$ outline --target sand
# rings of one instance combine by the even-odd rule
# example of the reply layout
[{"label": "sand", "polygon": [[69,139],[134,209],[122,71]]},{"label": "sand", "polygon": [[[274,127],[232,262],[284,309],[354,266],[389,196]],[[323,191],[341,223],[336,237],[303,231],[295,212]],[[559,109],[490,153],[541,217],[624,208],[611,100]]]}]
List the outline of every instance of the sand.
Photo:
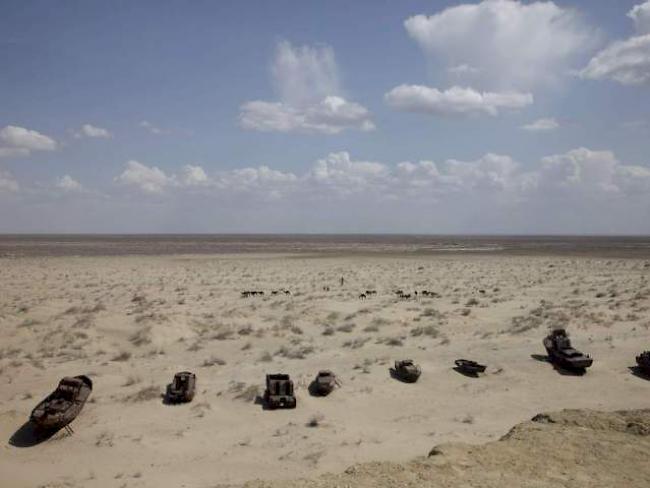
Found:
[{"label": "sand", "polygon": [[[590,409],[609,411],[650,407],[650,382],[629,369],[639,351],[650,348],[650,266],[647,260],[551,256],[366,256],[250,255],[31,257],[0,259],[0,424],[2,485],[14,487],[209,487],[258,479],[279,480],[333,474],[313,486],[331,486],[352,464],[391,461],[404,470],[435,445],[453,443],[480,445],[498,440],[513,427],[543,411]],[[60,432],[42,443],[32,443],[21,428],[35,404],[55,387],[61,376],[87,373],[95,383],[91,400],[73,424],[74,435]],[[576,347],[593,355],[595,364],[585,376],[563,374],[544,361],[542,339],[550,326],[567,326]],[[255,400],[268,372],[289,372],[296,383],[298,406],[294,411],[265,411]],[[164,406],[161,395],[175,372],[186,368],[197,373],[199,388],[191,405]],[[319,369],[332,369],[341,379],[342,387],[324,399],[310,396],[306,388]],[[422,366],[422,376],[416,384],[400,383],[387,372],[395,359],[412,358]],[[488,364],[486,375],[469,379],[453,370],[453,360],[462,356]],[[397,299],[395,289],[435,291],[440,296]],[[351,486],[406,486],[400,482],[393,485],[349,480]],[[266,295],[241,299],[242,290],[264,290]],[[454,484],[446,478],[442,486],[493,486],[488,484]],[[364,290],[376,290],[377,294],[360,300]],[[649,456],[646,437],[638,449]],[[270,294],[284,287],[292,294]],[[566,486],[550,483],[530,486]]]}]

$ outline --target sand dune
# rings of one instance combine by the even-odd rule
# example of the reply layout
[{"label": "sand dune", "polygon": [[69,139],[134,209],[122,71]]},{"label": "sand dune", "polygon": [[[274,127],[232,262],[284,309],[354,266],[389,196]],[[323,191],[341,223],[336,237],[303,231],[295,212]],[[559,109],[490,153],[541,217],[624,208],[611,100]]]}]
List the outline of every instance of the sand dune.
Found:
[{"label": "sand dune", "polygon": [[[648,408],[649,380],[631,374],[635,354],[650,347],[650,268],[645,260],[522,256],[374,256],[206,255],[138,257],[30,257],[0,260],[0,377],[4,383],[0,403],[0,435],[3,440],[0,473],[9,473],[8,486],[171,486],[205,487],[263,479],[290,479],[343,471],[356,463],[391,461],[402,463],[427,453],[433,445],[458,442],[478,444],[500,439],[512,426],[540,412],[569,408],[611,410]],[[34,405],[66,374],[90,374],[96,387],[82,414],[73,424],[75,435],[59,434],[32,446],[20,430]],[[585,376],[565,375],[544,361],[541,339],[551,325],[567,326],[577,347],[595,356],[595,364]],[[265,411],[255,401],[267,372],[289,372],[297,384],[298,408],[294,411]],[[190,405],[164,406],[160,396],[175,372],[184,368],[198,373],[198,394]],[[319,369],[332,369],[341,377],[342,387],[326,398],[311,397],[306,388]],[[399,383],[387,373],[393,360],[413,357],[424,371],[417,384]],[[489,364],[486,376],[470,379],[452,370],[454,358],[467,357]],[[439,296],[398,299],[394,290],[434,290]],[[242,290],[265,290],[264,296],[240,298]],[[376,290],[378,294],[359,300],[364,290]],[[285,287],[291,295],[270,293]]]},{"label": "sand dune", "polygon": [[497,488],[505,486],[538,488],[565,487],[585,488],[604,487],[646,487],[650,481],[650,409],[607,413],[587,410],[568,410],[555,413],[536,415],[532,420],[517,425],[500,440],[476,446],[458,442],[432,447],[428,457],[402,464],[385,462],[377,462],[351,466],[340,474],[323,476],[313,480],[303,479],[290,482],[249,482],[245,488],[303,487],[308,488],[328,488],[351,486],[362,488],[403,487],[458,487]]}]

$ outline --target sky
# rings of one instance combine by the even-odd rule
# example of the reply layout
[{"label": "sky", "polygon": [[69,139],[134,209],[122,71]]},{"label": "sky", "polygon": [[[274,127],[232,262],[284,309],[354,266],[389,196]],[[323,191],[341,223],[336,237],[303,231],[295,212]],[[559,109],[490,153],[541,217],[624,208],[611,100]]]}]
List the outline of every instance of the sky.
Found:
[{"label": "sky", "polygon": [[480,2],[367,0],[293,1],[186,1],[0,0],[0,233],[374,233],[487,234],[650,234],[650,0],[604,0],[544,1],[484,0]]}]

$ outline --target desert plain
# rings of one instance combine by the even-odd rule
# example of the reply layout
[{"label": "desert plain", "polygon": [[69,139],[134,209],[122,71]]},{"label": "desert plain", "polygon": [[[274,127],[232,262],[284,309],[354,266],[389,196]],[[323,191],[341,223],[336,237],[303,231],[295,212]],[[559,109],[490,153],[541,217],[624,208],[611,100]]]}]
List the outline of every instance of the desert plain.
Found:
[{"label": "desert plain", "polygon": [[[343,476],[352,476],[347,486],[430,486],[413,476],[384,483],[353,478],[357,472],[401,471],[439,445],[465,446],[457,460],[461,468],[472,448],[494,444],[518,424],[541,412],[641,410],[650,408],[650,381],[632,370],[637,353],[650,348],[650,259],[618,257],[463,253],[420,255],[376,254],[273,254],[9,257],[0,259],[0,485],[4,487],[211,487],[249,482],[254,486],[333,473],[309,486],[346,486]],[[41,443],[31,440],[26,425],[31,409],[55,387],[61,376],[87,374],[95,385],[89,401],[72,426],[74,433],[59,432]],[[542,341],[550,327],[567,327],[575,347],[594,356],[594,364],[584,376],[568,374],[546,362]],[[297,409],[266,411],[259,402],[266,373],[288,372],[296,383]],[[162,395],[175,372],[189,369],[197,374],[198,390],[192,404],[164,405]],[[625,457],[636,474],[624,486],[641,486],[649,479],[650,445],[646,433],[629,441]],[[537,484],[530,458],[519,470],[530,473],[531,486],[609,486],[574,477],[569,466],[553,474],[557,483]],[[336,372],[342,385],[327,397],[311,397],[307,387],[321,368]],[[388,373],[395,359],[412,358],[422,367],[422,376],[414,385],[399,382]],[[456,358],[474,359],[489,366],[480,378],[467,377],[452,369]],[[566,439],[549,438],[520,449],[549,448],[549,457],[558,456]],[[436,486],[492,486],[488,481],[465,480],[464,484],[444,483]],[[585,435],[580,423],[591,414],[576,414],[568,423]],[[264,295],[242,298],[244,290],[264,290]],[[603,465],[602,480],[612,475],[612,467]],[[600,451],[618,450],[600,439]],[[397,297],[396,289],[412,294],[410,300]],[[435,296],[422,296],[422,290],[435,292]],[[377,293],[359,298],[367,290]]]}]

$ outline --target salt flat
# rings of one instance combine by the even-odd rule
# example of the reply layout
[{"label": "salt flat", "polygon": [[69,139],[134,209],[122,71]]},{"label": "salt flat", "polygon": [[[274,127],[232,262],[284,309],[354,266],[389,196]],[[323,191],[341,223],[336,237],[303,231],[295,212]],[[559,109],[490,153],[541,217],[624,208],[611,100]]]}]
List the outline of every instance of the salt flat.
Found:
[{"label": "salt flat", "polygon": [[[249,480],[311,477],[367,461],[406,461],[426,454],[434,445],[452,442],[483,443],[499,439],[513,426],[539,412],[571,408],[608,410],[648,408],[650,382],[630,373],[636,354],[650,347],[650,267],[647,260],[588,257],[481,255],[253,255],[33,257],[0,260],[0,376],[4,388],[0,400],[0,470],[7,486],[133,486],[206,487]],[[45,442],[26,447],[16,446],[15,436],[36,403],[54,388],[60,376],[89,373],[95,388],[70,437],[61,432]],[[595,364],[584,376],[563,375],[543,360],[542,339],[550,326],[567,326],[576,347],[593,355]],[[295,411],[265,411],[256,401],[267,372],[287,372],[295,379],[298,403]],[[190,405],[164,406],[160,396],[175,371],[190,369],[198,374],[198,394]],[[343,386],[327,398],[311,397],[306,388],[319,369],[333,369]],[[387,370],[395,359],[412,358],[422,366],[422,378],[413,385],[392,380]],[[489,364],[486,376],[470,379],[453,370],[453,360],[462,356]],[[242,290],[264,290],[264,296],[240,298]],[[440,297],[413,297],[415,291],[434,290]],[[413,295],[408,301],[395,297],[397,288]],[[271,295],[271,290],[290,289],[291,295]],[[377,290],[377,294],[360,300],[364,290]]]}]

